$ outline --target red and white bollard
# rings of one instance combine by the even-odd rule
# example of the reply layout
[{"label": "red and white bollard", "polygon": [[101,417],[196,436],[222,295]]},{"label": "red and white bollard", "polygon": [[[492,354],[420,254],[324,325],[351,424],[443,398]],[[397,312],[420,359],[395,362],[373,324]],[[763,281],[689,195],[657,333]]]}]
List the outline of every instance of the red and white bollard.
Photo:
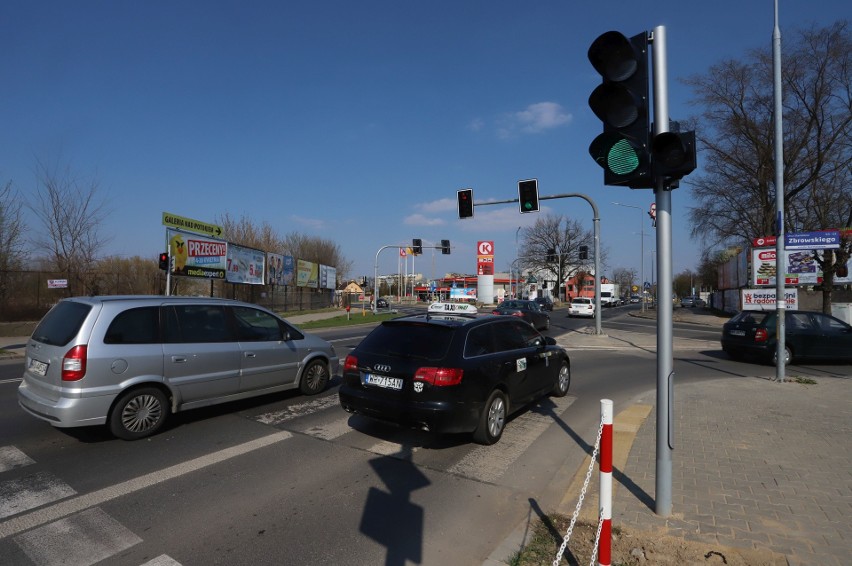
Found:
[{"label": "red and white bollard", "polygon": [[612,473],[613,451],[613,401],[604,398],[601,402],[601,420],[602,426],[600,446],[599,464],[600,478],[600,493],[599,497],[601,529],[598,547],[598,562],[600,566],[611,566],[611,530],[612,508]]}]

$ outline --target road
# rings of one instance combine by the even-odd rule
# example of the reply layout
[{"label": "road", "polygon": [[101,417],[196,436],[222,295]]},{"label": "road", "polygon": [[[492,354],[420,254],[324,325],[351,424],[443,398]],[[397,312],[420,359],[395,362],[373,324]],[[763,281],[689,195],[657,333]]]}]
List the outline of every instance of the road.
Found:
[{"label": "road", "polygon": [[[163,432],[144,441],[128,442],[113,439],[101,428],[57,430],[24,414],[16,405],[15,394],[22,362],[0,362],[0,563],[28,565],[77,564],[159,565],[230,564],[480,564],[529,513],[553,510],[595,441],[601,398],[611,398],[618,409],[654,395],[656,364],[654,353],[632,347],[607,351],[571,347],[571,335],[591,322],[570,318],[556,310],[549,333],[570,348],[573,370],[571,392],[563,399],[544,399],[512,419],[498,445],[486,447],[471,444],[465,435],[439,437],[374,422],[342,412],[337,401],[338,377],[324,394],[308,398],[292,392],[177,414]],[[742,375],[737,364],[710,350],[676,352],[675,369],[678,380],[730,379]],[[364,327],[347,327],[316,332],[333,341],[342,357],[368,332]],[[624,308],[604,312],[604,327],[619,325],[638,333],[654,333],[654,321],[626,317]],[[675,324],[675,334],[718,340],[718,330]]]}]

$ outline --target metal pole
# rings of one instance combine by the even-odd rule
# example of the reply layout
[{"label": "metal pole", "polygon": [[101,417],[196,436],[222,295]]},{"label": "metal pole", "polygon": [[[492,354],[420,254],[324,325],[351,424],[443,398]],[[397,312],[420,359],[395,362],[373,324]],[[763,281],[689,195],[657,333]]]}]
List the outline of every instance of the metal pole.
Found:
[{"label": "metal pole", "polygon": [[641,207],[615,202],[611,203],[614,204],[626,207],[634,208],[638,210],[640,214],[640,239],[641,243],[640,266],[641,275],[640,282],[642,300],[641,301],[641,311],[644,312],[646,308],[645,303],[644,272],[644,239],[643,216],[643,211]]},{"label": "metal pole", "polygon": [[783,383],[785,379],[786,346],[785,341],[785,316],[786,308],[785,285],[786,260],[784,252],[784,190],[783,167],[783,134],[782,115],[783,111],[782,98],[781,67],[781,36],[778,21],[778,0],[775,0],[775,21],[773,35],[774,99],[774,122],[776,209],[777,219],[776,234],[776,329],[777,333],[776,352],[776,380]]},{"label": "metal pole", "polygon": [[[671,215],[672,207],[671,190],[665,186],[665,178],[656,179],[657,243],[657,283],[658,287],[657,316],[657,390],[656,487],[655,510],[658,515],[671,516],[672,504],[673,400],[673,386],[672,277],[672,230]],[[654,107],[654,135],[669,131],[669,121],[667,79],[666,36],[665,26],[656,26],[653,31],[652,41],[653,47]]]}]

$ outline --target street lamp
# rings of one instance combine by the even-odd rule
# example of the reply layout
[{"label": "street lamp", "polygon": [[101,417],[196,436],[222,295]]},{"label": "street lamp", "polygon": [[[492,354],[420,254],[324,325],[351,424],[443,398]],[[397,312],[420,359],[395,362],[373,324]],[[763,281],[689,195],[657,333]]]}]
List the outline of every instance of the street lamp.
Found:
[{"label": "street lamp", "polygon": [[641,252],[640,256],[641,268],[640,266],[641,276],[640,283],[642,300],[641,301],[641,308],[643,312],[645,309],[645,301],[644,278],[644,235],[643,216],[644,212],[642,208],[638,206],[620,203],[618,202],[612,202],[612,204],[636,209],[640,211],[640,230]]},{"label": "street lamp", "polygon": [[[517,264],[519,258],[518,237],[521,227],[519,226],[516,231],[516,258],[514,263]],[[510,298],[516,298],[517,292],[513,292],[511,282],[510,280]],[[516,265],[518,269],[518,275],[516,283],[516,287],[519,286],[520,274],[520,267]]]}]

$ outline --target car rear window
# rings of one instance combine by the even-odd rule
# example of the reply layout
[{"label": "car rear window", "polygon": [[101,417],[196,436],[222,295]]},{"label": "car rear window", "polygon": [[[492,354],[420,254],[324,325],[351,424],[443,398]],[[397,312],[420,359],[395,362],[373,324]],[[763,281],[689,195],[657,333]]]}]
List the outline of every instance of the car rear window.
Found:
[{"label": "car rear window", "polygon": [[93,306],[75,301],[61,301],[48,312],[38,325],[32,335],[33,339],[45,344],[56,346],[63,346],[68,344],[78,333],[84,321],[91,310]]},{"label": "car rear window", "polygon": [[768,311],[743,311],[731,318],[730,322],[744,323],[749,324],[754,324],[758,325],[763,324],[767,317],[771,315],[772,313]]},{"label": "car rear window", "polygon": [[365,352],[382,355],[389,355],[430,360],[439,360],[446,357],[456,329],[452,327],[434,324],[414,323],[397,323],[390,321],[383,324],[375,329],[359,344],[358,349]]}]

